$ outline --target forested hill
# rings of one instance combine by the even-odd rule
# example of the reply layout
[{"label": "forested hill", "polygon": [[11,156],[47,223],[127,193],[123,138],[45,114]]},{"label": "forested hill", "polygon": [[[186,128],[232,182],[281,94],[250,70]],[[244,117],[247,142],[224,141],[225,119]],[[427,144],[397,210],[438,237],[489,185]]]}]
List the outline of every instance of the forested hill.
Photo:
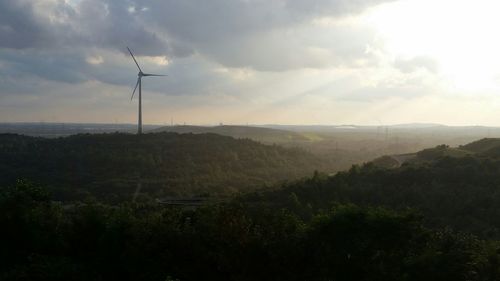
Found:
[{"label": "forested hill", "polygon": [[[284,185],[282,190],[257,193],[220,204],[213,204],[193,210],[142,202],[107,205],[90,200],[82,204],[62,204],[55,202],[45,188],[23,181],[0,189],[0,280],[149,280],[168,281],[227,280],[242,281],[255,280],[290,281],[359,280],[420,281],[424,280],[483,281],[500,280],[500,241],[479,239],[470,233],[480,234],[482,238],[500,238],[500,162],[497,158],[469,157],[442,156],[427,162],[411,163],[396,169],[383,169],[370,164],[328,177],[317,173],[311,178]],[[78,169],[88,169],[98,178],[134,174],[137,170],[154,178],[157,167],[187,172],[209,162],[224,172],[231,171],[241,158],[263,162],[263,167],[273,173],[279,172],[284,163],[273,168],[272,163],[297,160],[296,164],[284,165],[290,170],[306,166],[315,159],[300,151],[290,150],[212,135],[195,135],[157,134],[140,136],[115,134],[111,135],[84,135],[52,140],[29,138],[12,135],[2,137],[2,171],[35,172],[45,180],[68,182],[68,176],[85,176]],[[424,218],[406,207],[413,207],[428,216]],[[450,230],[447,226],[463,231],[467,233]],[[389,206],[398,210],[390,210],[381,206]]]},{"label": "forested hill", "polygon": [[[304,218],[323,209],[328,209],[333,204],[339,203],[343,204],[352,203],[364,206],[382,206],[400,210],[411,208],[416,209],[424,215],[429,226],[436,227],[447,227],[475,234],[485,238],[500,239],[500,152],[500,139],[486,139],[457,148],[443,146],[417,153],[429,156],[427,161],[411,161],[398,168],[387,169],[370,163],[360,166],[354,166],[349,170],[330,177],[318,174],[311,178],[284,185],[280,190],[259,193],[245,198],[249,202],[284,207],[293,210]],[[468,153],[449,153],[454,150],[460,150]]]},{"label": "forested hill", "polygon": [[484,138],[465,145],[461,145],[457,147],[453,147],[443,144],[432,148],[424,149],[416,153],[412,153],[395,155],[386,155],[375,159],[371,161],[376,167],[391,168],[398,167],[402,164],[421,164],[436,161],[446,157],[454,158],[471,157],[483,159],[500,159],[500,139],[496,138]]},{"label": "forested hill", "polygon": [[299,133],[286,130],[259,127],[247,126],[223,125],[211,127],[207,126],[191,126],[185,125],[183,126],[166,126],[154,129],[152,132],[165,132],[188,133],[192,133],[196,134],[203,133],[212,133],[226,136],[230,136],[237,139],[242,138],[252,139],[253,140],[266,143],[278,143],[296,141],[306,141],[309,139]]},{"label": "forested hill", "polygon": [[250,140],[240,140],[213,134],[190,134],[160,133],[137,135],[115,133],[109,134],[77,135],[54,139],[49,139],[7,134],[0,135],[0,184],[8,185],[21,178],[31,180],[50,187],[62,198],[75,197],[81,198],[89,195],[107,197],[131,198],[140,178],[142,183],[142,194],[153,196],[189,195],[228,194],[260,188],[284,180],[295,179],[312,174],[314,170],[328,171],[328,164],[314,156],[299,149],[287,149],[277,146],[264,145]]}]

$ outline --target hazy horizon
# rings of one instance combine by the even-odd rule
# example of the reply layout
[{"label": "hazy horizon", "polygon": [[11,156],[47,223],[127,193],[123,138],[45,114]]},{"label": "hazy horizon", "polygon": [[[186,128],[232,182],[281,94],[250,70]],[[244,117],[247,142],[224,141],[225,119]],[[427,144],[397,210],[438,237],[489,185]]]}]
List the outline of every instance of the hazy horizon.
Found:
[{"label": "hazy horizon", "polygon": [[144,71],[169,75],[143,79],[143,123],[148,124],[176,124],[333,125],[391,125],[415,123],[433,123],[454,126],[500,126],[500,98],[497,93],[500,89],[500,40],[495,36],[500,20],[496,14],[500,6],[497,2],[484,0],[469,2],[417,0],[323,0],[312,3],[304,0],[254,1],[219,0],[207,2],[192,0],[181,1],[43,0],[0,1],[0,122],[113,123],[134,124],[137,118],[137,100],[129,101],[136,80],[137,70],[127,51],[126,45],[134,51]]},{"label": "hazy horizon", "polygon": [[[460,128],[475,127],[496,128],[500,128],[500,126],[490,126],[478,124],[463,124],[453,125],[437,123],[404,123],[382,124],[313,124],[315,123],[307,124],[302,124],[270,123],[186,123],[183,122],[179,123],[169,123],[165,122],[163,123],[143,123],[144,126],[191,126],[210,127],[225,126],[274,127],[272,126],[281,127],[340,127],[338,128],[347,127],[371,127],[369,128],[386,127],[413,128],[426,128],[439,127]],[[11,124],[15,125],[28,124],[57,125],[83,125],[87,124],[92,125],[118,125],[137,126],[137,123],[131,122],[79,122],[35,121],[15,121],[11,122],[0,122],[0,124]]]}]

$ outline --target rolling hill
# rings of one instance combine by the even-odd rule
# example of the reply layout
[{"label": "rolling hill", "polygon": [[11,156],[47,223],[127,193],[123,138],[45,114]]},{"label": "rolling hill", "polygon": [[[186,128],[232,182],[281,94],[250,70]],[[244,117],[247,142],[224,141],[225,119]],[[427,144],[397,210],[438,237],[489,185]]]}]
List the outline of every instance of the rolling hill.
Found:
[{"label": "rolling hill", "polygon": [[299,141],[305,141],[309,140],[307,137],[299,133],[286,130],[267,128],[263,127],[243,126],[224,125],[211,127],[199,126],[193,126],[186,125],[182,126],[167,126],[154,129],[150,132],[172,132],[184,134],[187,133],[199,134],[206,133],[212,133],[232,137],[238,139],[250,139],[265,143],[277,143]]},{"label": "rolling hill", "polygon": [[450,147],[447,145],[441,145],[431,148],[424,149],[416,153],[398,154],[381,156],[370,162],[381,168],[396,168],[405,163],[423,163],[431,161],[435,161],[444,158],[442,157],[460,158],[469,156],[473,157],[488,158],[500,158],[500,139],[496,138],[484,138],[465,145],[461,145],[457,147]]},{"label": "rolling hill", "polygon": [[299,149],[284,148],[274,145],[264,145],[248,139],[235,139],[214,134],[182,134],[164,133],[145,134],[141,136],[120,133],[106,134],[88,134],[50,139],[9,134],[0,135],[0,184],[7,185],[21,178],[35,181],[50,186],[63,198],[92,196],[130,199],[139,182],[142,186],[141,192],[151,196],[200,195],[225,195],[257,189],[284,180],[290,180],[312,174],[314,170],[329,170],[329,164],[311,154]]},{"label": "rolling hill", "polygon": [[[53,200],[43,187],[22,181],[0,189],[0,280],[7,280],[328,280],[500,280],[500,158],[470,154],[463,157],[441,156],[426,162],[408,164],[395,169],[382,169],[370,164],[358,166],[330,177],[315,172],[313,177],[282,185],[283,189],[248,194],[233,201],[191,209],[176,208],[149,202],[113,204],[92,201],[63,205]],[[275,175],[311,168],[315,163],[308,153],[210,134],[191,134],[159,133],[140,136],[123,134],[81,135],[50,140],[12,135],[0,135],[0,170],[4,179],[17,173],[34,176],[53,184],[60,182],[77,189],[79,181],[88,183],[79,187],[84,190],[116,193],[121,191],[111,180],[132,178],[137,174],[154,181],[164,179],[179,179],[181,184],[169,186],[180,190],[190,184],[183,178],[201,182],[205,188],[218,181],[241,188],[252,179],[249,174],[265,179],[265,171]],[[493,145],[484,152],[498,149]],[[448,152],[446,146],[436,148]],[[236,181],[223,182],[228,177]]]},{"label": "rolling hill", "polygon": [[464,146],[460,146],[461,149],[469,151],[475,153],[485,153],[487,154],[489,150],[494,150],[500,147],[500,139],[498,138],[485,138],[465,145]]},{"label": "rolling hill", "polygon": [[402,165],[397,165],[395,158],[385,157],[361,166],[354,166],[348,171],[340,172],[333,176],[322,175],[318,174],[311,178],[283,185],[281,189],[264,192],[255,197],[250,196],[246,197],[248,203],[272,205],[290,209],[301,216],[306,217],[313,213],[328,209],[333,204],[355,204],[363,206],[380,206],[400,210],[415,209],[426,217],[427,224],[432,227],[450,227],[456,230],[472,233],[481,237],[491,239],[500,239],[500,152],[500,139],[483,139],[454,149],[444,145],[416,153],[414,158]]}]

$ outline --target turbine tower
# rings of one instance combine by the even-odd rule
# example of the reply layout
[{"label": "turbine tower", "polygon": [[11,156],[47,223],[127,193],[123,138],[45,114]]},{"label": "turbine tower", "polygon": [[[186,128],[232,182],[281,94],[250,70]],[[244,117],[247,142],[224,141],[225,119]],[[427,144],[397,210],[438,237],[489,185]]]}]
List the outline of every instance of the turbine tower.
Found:
[{"label": "turbine tower", "polygon": [[131,50],[127,46],[127,48],[135,63],[138,68],[139,69],[137,82],[133,91],[133,93],[131,97],[131,101],[133,99],[135,92],[137,89],[138,86],[139,88],[139,92],[138,113],[138,135],[142,134],[142,77],[153,76],[165,76],[167,75],[162,75],[145,73],[143,72],[133,54]]}]

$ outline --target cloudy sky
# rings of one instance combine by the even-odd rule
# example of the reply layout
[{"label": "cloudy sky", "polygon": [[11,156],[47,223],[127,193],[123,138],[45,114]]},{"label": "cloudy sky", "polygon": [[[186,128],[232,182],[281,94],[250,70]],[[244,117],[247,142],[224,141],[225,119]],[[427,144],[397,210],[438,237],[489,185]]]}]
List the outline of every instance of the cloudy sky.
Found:
[{"label": "cloudy sky", "polygon": [[132,123],[136,121],[137,100],[129,101],[136,80],[137,69],[127,52],[126,45],[132,49],[145,72],[167,74],[169,77],[148,77],[143,80],[143,122],[156,124],[171,123],[206,124],[277,124],[392,124],[418,122],[431,122],[455,125],[500,125],[500,37],[498,33],[500,4],[496,1],[425,0],[74,0],[0,0],[0,122],[32,121],[59,122],[106,122]]}]

